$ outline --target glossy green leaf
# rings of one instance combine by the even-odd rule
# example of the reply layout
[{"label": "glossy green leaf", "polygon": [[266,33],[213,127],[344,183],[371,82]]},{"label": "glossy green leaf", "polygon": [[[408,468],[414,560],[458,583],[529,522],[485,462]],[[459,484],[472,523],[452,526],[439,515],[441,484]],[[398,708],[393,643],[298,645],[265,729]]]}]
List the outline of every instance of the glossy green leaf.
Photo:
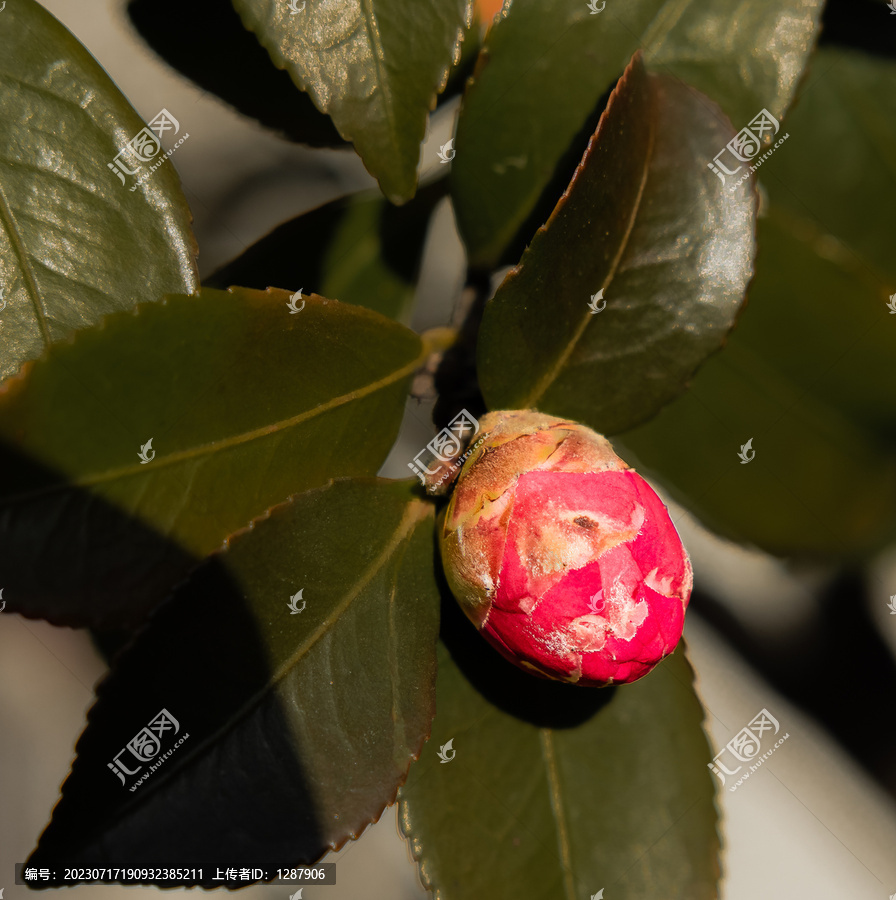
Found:
[{"label": "glossy green leaf", "polygon": [[319,110],[329,114],[342,137],[351,142],[389,201],[402,204],[413,196],[416,186],[417,166],[428,113],[435,105],[437,95],[445,88],[450,69],[459,60],[461,40],[471,18],[471,0],[359,0],[335,5],[317,0],[307,0],[296,13],[283,0],[232,0],[246,27],[254,32],[277,66],[287,70],[299,88],[308,92]]},{"label": "glossy green leaf", "polygon": [[408,384],[423,352],[417,335],[373,312],[314,296],[305,296],[299,314],[290,313],[286,291],[257,292],[238,288],[228,292],[205,290],[198,296],[177,296],[108,318],[101,327],[80,333],[72,344],[56,345],[0,395],[0,540],[4,547],[0,576],[11,609],[57,622],[107,626],[139,621],[190,565],[218,547],[224,538],[288,495],[320,485],[336,476],[374,475],[391,448],[401,421]]},{"label": "glossy green leaf", "polygon": [[[102,68],[69,31],[34,0],[8,2],[0,23],[0,256],[0,319],[0,379],[15,373],[24,361],[40,356],[46,347],[100,321],[105,314],[159,298],[165,293],[194,291],[198,286],[190,213],[171,160],[167,160],[133,192],[134,177],[124,184],[108,166],[145,125]],[[183,119],[181,135],[189,128],[180,110],[170,111]],[[127,156],[130,169],[138,165]]]},{"label": "glossy green leaf", "polygon": [[684,3],[674,0],[607,0],[602,12],[594,16],[584,0],[514,0],[505,18],[492,27],[485,45],[486,61],[467,92],[458,122],[452,189],[459,228],[476,267],[495,267],[513,240],[525,240],[543,220],[530,221],[539,199],[559,173],[565,185],[593,128],[600,101],[638,48],[644,48],[648,66],[685,81],[717,102],[739,130],[765,107],[779,118],[789,106],[816,35],[824,0],[759,0],[746,7],[738,0],[721,0],[711,3]]},{"label": "glossy green leaf", "polygon": [[433,209],[446,193],[446,179],[423,186],[412,201],[401,207],[392,206],[377,191],[332,201],[279,226],[209,278],[205,284],[223,288],[233,284],[262,288],[271,284],[300,287],[338,300],[369,308],[407,324],[411,318],[424,246]]},{"label": "glossy green leaf", "polygon": [[278,131],[291,140],[316,147],[346,147],[345,143],[328,117],[315,108],[310,96],[297,90],[287,72],[273,68],[268,54],[251,33],[244,28],[239,16],[228,3],[217,0],[130,0],[127,6],[128,16],[140,35],[162,59],[205,91],[211,92],[243,114],[254,118],[267,127]]},{"label": "glossy green leaf", "polygon": [[583,422],[610,435],[646,419],[685,388],[688,378],[710,353],[719,348],[741,305],[752,270],[756,200],[749,181],[730,191],[704,164],[735,135],[713,103],[677,81],[646,72],[638,54],[617,86],[581,163],[555,211],[486,306],[477,349],[482,394],[491,409],[533,408]]},{"label": "glossy green leaf", "polygon": [[[649,423],[620,437],[632,458],[657,477],[708,524],[728,536],[778,553],[844,557],[866,556],[896,535],[896,383],[892,375],[896,346],[896,316],[889,315],[887,295],[896,291],[896,262],[892,253],[889,212],[896,206],[896,178],[886,160],[896,159],[896,64],[842,51],[820,51],[803,93],[784,126],[790,137],[761,167],[758,174],[770,197],[768,215],[760,219],[758,268],[748,304],[724,351],[699,370],[688,392]],[[739,447],[752,437],[756,457],[746,465],[737,457]]]},{"label": "glossy green leaf", "polygon": [[[236,11],[219,0],[150,0],[129,0],[127,7],[128,16],[140,35],[162,59],[205,90],[212,93],[242,113],[279,132],[290,140],[316,147],[346,147],[345,143],[329,117],[317,109],[309,95],[297,89],[286,70],[274,68],[267,52],[244,27]],[[461,93],[479,49],[478,21],[467,32],[462,45],[461,59],[450,73],[445,91],[438,98],[439,105]],[[214,40],[197,40],[195,35],[204,33],[210,21],[214,21]]]},{"label": "glossy green leaf", "polygon": [[[709,762],[712,753],[701,727],[703,712],[692,685],[693,674],[680,649],[641,681],[614,689],[596,690],[540,681],[506,663],[471,630],[469,638],[450,650],[440,643],[435,722],[432,736],[400,792],[400,825],[419,864],[420,878],[438,900],[462,900],[469,897],[526,897],[535,900],[578,900],[605,890],[607,899],[631,900],[672,895],[698,900],[716,900],[719,844]],[[451,740],[447,762],[441,762],[437,751]]]},{"label": "glossy green leaf", "polygon": [[[346,479],[291,499],[234,537],[182,584],[123,655],[100,687],[61,799],[29,865],[63,858],[77,865],[113,866],[127,859],[147,865],[196,867],[204,861],[276,868],[310,861],[356,836],[390,804],[429,732],[433,715],[439,595],[433,574],[433,505],[417,497],[411,482]],[[179,730],[169,729],[145,764],[123,748],[164,709],[178,722]],[[156,773],[148,767],[173,748]],[[109,762],[134,773],[117,776]],[[206,868],[207,886],[215,872]]]}]

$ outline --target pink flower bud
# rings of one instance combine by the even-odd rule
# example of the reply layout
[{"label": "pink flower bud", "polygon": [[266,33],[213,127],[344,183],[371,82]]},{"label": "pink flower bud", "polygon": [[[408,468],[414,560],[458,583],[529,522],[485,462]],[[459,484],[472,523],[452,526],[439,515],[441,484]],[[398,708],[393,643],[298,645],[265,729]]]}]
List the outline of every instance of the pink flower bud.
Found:
[{"label": "pink flower bud", "polygon": [[479,423],[485,438],[465,463],[441,523],[439,538],[447,580],[465,613],[494,647],[516,665],[539,676],[591,686],[637,681],[674,649],[682,635],[684,615],[692,587],[692,566],[665,507],[653,489],[615,454],[608,440],[583,425],[530,411],[487,413]]}]

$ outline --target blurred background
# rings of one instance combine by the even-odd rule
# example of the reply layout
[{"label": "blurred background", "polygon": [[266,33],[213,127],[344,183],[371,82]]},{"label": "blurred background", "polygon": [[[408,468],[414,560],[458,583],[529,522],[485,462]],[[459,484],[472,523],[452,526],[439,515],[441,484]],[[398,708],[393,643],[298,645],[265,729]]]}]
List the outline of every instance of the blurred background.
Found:
[{"label": "blurred background", "polygon": [[[896,545],[877,553],[871,566],[793,563],[716,538],[670,499],[672,514],[693,559],[697,585],[685,632],[712,741],[718,749],[763,707],[772,712],[791,737],[738,793],[722,792],[725,900],[812,898],[816,900],[884,900],[896,891],[896,622],[885,601],[896,592]],[[163,106],[171,111],[191,135],[173,159],[194,214],[201,276],[211,274],[277,225],[327,201],[376,184],[351,150],[317,150],[289,143],[169,69],[137,35],[120,0],[45,0],[44,5],[82,41],[147,121]],[[0,615],[0,886],[4,900],[25,898],[27,889],[13,884],[13,863],[24,862],[49,818],[93,698],[93,688],[107,669],[86,632]],[[304,888],[302,900],[407,900],[425,895],[404,842],[398,835],[394,806],[359,839],[324,860],[337,862],[337,885]],[[447,322],[464,288],[463,257],[449,205],[440,203],[428,234],[413,326],[417,331]],[[854,13],[859,3],[831,5],[824,40],[892,55],[894,26],[883,5],[868,1],[880,18],[880,31],[867,29]],[[432,437],[431,401],[411,398],[400,439],[381,473],[389,477],[407,477],[407,461]],[[450,137],[457,105],[447,103],[432,121],[422,158],[438,166],[435,149]],[[153,889],[87,886],[65,890],[114,900],[158,893]],[[214,34],[215,21],[184,14],[175,21],[159,20],[162,27]],[[248,898],[288,898],[297,888],[259,885],[240,892]],[[296,291],[300,283],[274,285]]]}]

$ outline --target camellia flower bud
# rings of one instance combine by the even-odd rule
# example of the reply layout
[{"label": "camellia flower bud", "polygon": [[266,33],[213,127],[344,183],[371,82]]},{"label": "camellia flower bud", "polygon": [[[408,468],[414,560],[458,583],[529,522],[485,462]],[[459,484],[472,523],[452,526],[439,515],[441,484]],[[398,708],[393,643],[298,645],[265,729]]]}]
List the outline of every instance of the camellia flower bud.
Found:
[{"label": "camellia flower bud", "polygon": [[440,526],[439,540],[446,576],[461,607],[487,640],[514,664],[539,676],[595,687],[638,680],[674,649],[680,638],[692,584],[692,566],[665,507],[653,489],[615,454],[608,440],[583,425],[531,411],[487,413],[480,421],[481,441],[463,467]]}]

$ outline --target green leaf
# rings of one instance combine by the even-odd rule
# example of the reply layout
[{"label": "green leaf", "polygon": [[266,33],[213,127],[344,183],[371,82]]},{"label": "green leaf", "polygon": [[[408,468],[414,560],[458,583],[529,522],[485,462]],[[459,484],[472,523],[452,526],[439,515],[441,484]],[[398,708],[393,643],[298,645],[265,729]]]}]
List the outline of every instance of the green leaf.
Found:
[{"label": "green leaf", "polygon": [[[693,690],[693,674],[680,649],[643,679],[631,685],[599,690],[541,681],[503,661],[470,627],[439,648],[436,710],[432,737],[400,793],[400,825],[419,864],[422,882],[440,900],[473,897],[519,897],[579,900],[605,889],[607,898],[634,900],[671,895],[706,900],[717,898],[719,839],[708,763],[712,753],[701,727],[703,712]],[[442,764],[436,750],[451,739],[454,758]]]},{"label": "green leaf", "polygon": [[273,290],[263,293],[237,288],[142,305],[135,314],[117,314],[68,344],[56,345],[0,395],[0,539],[4,546],[0,577],[11,609],[57,622],[104,626],[137,622],[187,569],[273,504],[336,476],[374,475],[392,446],[402,417],[407,387],[422,354],[420,338],[401,326],[372,312],[310,295],[297,315],[289,313],[287,292]]},{"label": "green leaf", "polygon": [[538,408],[544,412],[581,421],[603,433],[613,434],[643,421],[683,390],[695,369],[722,343],[740,307],[752,270],[756,205],[752,183],[726,188],[705,164],[735,135],[713,103],[679,82],[646,72],[638,53],[617,86],[580,165],[552,215],[485,308],[477,351],[482,392],[490,409]]},{"label": "green leaf", "polygon": [[284,286],[298,286],[338,300],[369,308],[407,324],[411,318],[424,246],[430,218],[437,203],[445,196],[446,182],[444,178],[422,187],[411,202],[398,208],[388,203],[379,192],[371,192],[333,201],[279,226],[205,281],[209,285],[222,288],[232,284],[263,288],[272,283]]},{"label": "green leaf", "polygon": [[0,283],[7,306],[0,312],[0,379],[15,373],[24,361],[39,357],[46,347],[100,321],[104,315],[175,292],[190,293],[198,288],[195,241],[190,228],[191,216],[171,160],[167,160],[132,193],[108,166],[145,125],[98,63],[65,27],[33,0],[8,2],[0,29],[0,120],[0,260]]},{"label": "green leaf", "polygon": [[[806,87],[787,122],[788,142],[759,170],[770,197],[768,246],[769,262],[761,271],[757,297],[763,312],[745,321],[752,346],[759,348],[757,329],[765,326],[767,347],[792,381],[869,426],[886,440],[896,435],[896,379],[892,378],[896,341],[896,315],[888,318],[887,297],[896,290],[896,256],[893,252],[892,213],[896,203],[896,62],[849,51],[822,49],[815,58]],[[813,278],[809,270],[823,271],[830,265],[850,282],[839,294],[824,290],[822,278]],[[794,269],[773,243],[780,232],[803,249],[797,251],[804,264]],[[820,146],[836,148],[842,164],[833,166],[817,152]],[[843,331],[853,321],[856,331]]]},{"label": "green leaf", "polygon": [[601,14],[591,15],[586,3],[566,0],[513,0],[506,16],[492,27],[484,46],[487,61],[468,90],[458,122],[452,186],[458,225],[475,267],[496,267],[513,241],[526,238],[544,219],[535,208],[558,174],[562,190],[592,131],[601,100],[637,48],[644,48],[648,65],[685,81],[717,102],[739,130],[764,107],[780,118],[790,104],[817,33],[824,0],[759,0],[745,8],[741,0],[719,0],[713,3],[684,3],[677,0],[608,0]]},{"label": "green leaf", "polygon": [[316,0],[308,0],[302,11],[294,15],[283,0],[232,0],[246,27],[254,32],[277,66],[287,70],[299,88],[308,92],[318,109],[330,115],[341,136],[351,142],[389,200],[399,205],[412,197],[416,187],[416,171],[429,110],[435,107],[437,94],[445,88],[452,65],[458,61],[463,34],[471,19],[471,0],[416,0],[412,5],[403,0],[361,0],[336,6]]},{"label": "green leaf", "polygon": [[[317,109],[308,95],[298,91],[287,73],[272,67],[269,55],[251,33],[247,32],[235,10],[220,0],[130,0],[127,7],[128,16],[140,35],[163,60],[204,90],[212,93],[244,115],[252,117],[268,128],[277,130],[290,140],[316,147],[346,147],[331,120]],[[207,29],[213,20],[214,26],[213,36]]]},{"label": "green leaf", "polygon": [[[620,437],[632,464],[637,460],[712,528],[736,540],[748,541],[774,553],[846,558],[865,557],[896,537],[896,384],[891,374],[896,350],[896,316],[889,315],[886,297],[896,289],[896,265],[892,252],[889,213],[896,205],[896,183],[890,162],[896,155],[896,64],[844,51],[820,50],[805,90],[786,121],[788,139],[762,165],[758,173],[771,198],[767,215],[760,219],[758,269],[749,302],[724,351],[700,369],[689,390],[651,422]],[[743,465],[736,453],[750,437],[757,457]],[[820,146],[837,153],[837,166],[817,150]]]},{"label": "green leaf", "polygon": [[[114,860],[140,860],[140,865],[197,866],[207,859],[227,868],[240,859],[271,869],[310,861],[361,833],[392,802],[413,758],[418,757],[433,717],[439,594],[433,575],[433,506],[415,496],[411,481],[344,480],[291,499],[230,540],[227,547],[203,564],[156,614],[102,684],[53,817],[28,865],[66,858],[76,865],[112,866]],[[118,760],[135,773],[120,780],[107,764],[164,708],[179,722],[178,740],[190,736],[152,773],[128,751]],[[149,763],[175,746],[172,728]]]}]

